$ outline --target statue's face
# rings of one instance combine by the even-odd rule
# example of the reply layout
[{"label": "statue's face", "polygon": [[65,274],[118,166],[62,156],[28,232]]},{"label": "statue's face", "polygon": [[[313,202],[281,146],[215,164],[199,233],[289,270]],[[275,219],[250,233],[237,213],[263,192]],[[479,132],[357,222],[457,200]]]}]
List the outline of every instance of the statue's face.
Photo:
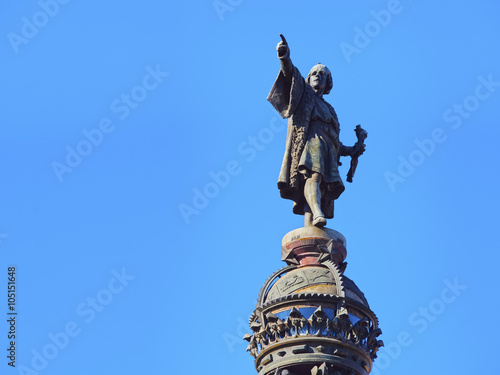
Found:
[{"label": "statue's face", "polygon": [[327,68],[323,66],[318,64],[312,68],[309,74],[310,75],[309,82],[310,86],[312,87],[315,92],[322,92],[326,89],[327,81],[327,77],[330,72],[329,72]]}]

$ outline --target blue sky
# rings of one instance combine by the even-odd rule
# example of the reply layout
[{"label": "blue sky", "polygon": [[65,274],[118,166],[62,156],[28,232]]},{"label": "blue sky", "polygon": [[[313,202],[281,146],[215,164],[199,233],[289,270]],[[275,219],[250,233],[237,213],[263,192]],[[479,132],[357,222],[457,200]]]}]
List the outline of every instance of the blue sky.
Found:
[{"label": "blue sky", "polygon": [[[119,2],[43,0],[4,3],[0,15],[1,34],[0,151],[0,286],[7,288],[8,266],[16,266],[16,369],[3,354],[0,361],[1,374],[117,374],[198,372],[216,374],[256,374],[243,339],[261,285],[271,273],[284,265],[280,261],[281,237],[302,224],[302,217],[291,214],[291,202],[280,199],[276,184],[285,142],[286,121],[279,118],[266,98],[280,68],[275,49],[282,32],[290,45],[292,61],[304,75],[319,61],[333,72],[334,88],[325,99],[334,106],[340,119],[342,143],[355,143],[354,125],[361,124],[369,134],[354,180],[336,203],[335,218],[327,224],[348,238],[347,274],[363,291],[379,318],[385,344],[373,373],[396,374],[495,372],[496,337],[482,320],[498,307],[493,290],[498,261],[497,214],[499,210],[497,165],[500,112],[499,3],[492,1],[383,0],[361,3],[321,1],[308,2],[231,0],[176,2],[155,1]],[[4,355],[9,347],[6,296],[4,292],[0,333],[0,347]],[[349,162],[346,158],[340,174],[346,176]]]}]

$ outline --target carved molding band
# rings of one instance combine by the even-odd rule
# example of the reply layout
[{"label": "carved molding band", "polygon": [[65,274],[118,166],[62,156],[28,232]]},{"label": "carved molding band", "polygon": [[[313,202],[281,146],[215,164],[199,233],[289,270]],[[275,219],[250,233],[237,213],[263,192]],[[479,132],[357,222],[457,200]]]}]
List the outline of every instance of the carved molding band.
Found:
[{"label": "carved molding band", "polygon": [[366,317],[359,320],[353,325],[344,303],[339,304],[336,315],[332,320],[328,316],[320,305],[307,320],[297,308],[293,307],[285,319],[281,319],[273,313],[267,313],[266,318],[267,323],[263,326],[257,318],[250,324],[253,334],[246,334],[243,338],[249,342],[247,349],[255,359],[267,347],[280,341],[307,336],[327,337],[339,340],[343,342],[352,344],[366,351],[372,360],[377,357],[377,352],[384,343],[376,338],[382,333],[380,329],[375,327],[373,323]]}]

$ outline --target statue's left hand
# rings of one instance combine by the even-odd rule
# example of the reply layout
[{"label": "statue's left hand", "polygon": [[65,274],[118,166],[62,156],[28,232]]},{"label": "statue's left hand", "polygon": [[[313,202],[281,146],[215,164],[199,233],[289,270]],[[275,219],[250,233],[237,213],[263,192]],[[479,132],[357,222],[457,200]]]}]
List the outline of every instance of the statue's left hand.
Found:
[{"label": "statue's left hand", "polygon": [[359,144],[355,145],[352,149],[352,153],[351,156],[358,156],[362,155],[365,151],[366,150],[366,146],[364,143],[360,145]]}]

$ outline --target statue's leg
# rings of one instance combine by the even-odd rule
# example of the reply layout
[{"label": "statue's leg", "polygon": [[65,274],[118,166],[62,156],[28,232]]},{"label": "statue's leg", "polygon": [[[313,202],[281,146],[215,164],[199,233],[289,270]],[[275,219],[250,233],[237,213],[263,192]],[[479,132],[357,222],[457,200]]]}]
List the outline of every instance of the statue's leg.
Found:
[{"label": "statue's leg", "polygon": [[310,208],[308,204],[305,204],[304,211],[304,227],[313,226],[312,221],[313,223],[313,215]]},{"label": "statue's leg", "polygon": [[304,191],[305,199],[311,210],[313,218],[312,224],[316,226],[322,226],[326,225],[326,220],[322,211],[321,210],[321,192],[320,185],[322,178],[321,174],[317,173],[312,173],[310,177],[306,179],[305,184]]}]

